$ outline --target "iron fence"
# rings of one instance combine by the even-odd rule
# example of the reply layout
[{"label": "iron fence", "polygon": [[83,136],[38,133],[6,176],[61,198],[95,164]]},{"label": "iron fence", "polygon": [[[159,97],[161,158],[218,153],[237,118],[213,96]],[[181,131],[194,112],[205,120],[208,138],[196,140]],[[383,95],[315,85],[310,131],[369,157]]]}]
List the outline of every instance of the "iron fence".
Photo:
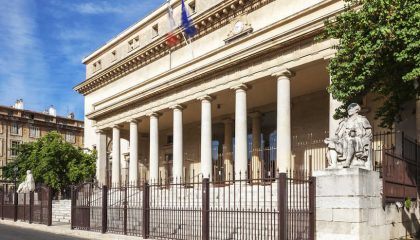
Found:
[{"label": "iron fence", "polygon": [[383,199],[384,203],[399,201],[403,201],[408,198],[411,199],[416,199],[418,196],[419,183],[420,175],[419,177],[420,159],[420,146],[418,145],[416,140],[413,140],[406,136],[402,132],[401,139],[401,154],[393,149],[383,151],[382,163],[383,163],[382,175],[383,179]]},{"label": "iron fence", "polygon": [[42,186],[37,186],[34,192],[26,193],[18,193],[14,191],[10,191],[7,187],[3,188],[3,191],[0,191],[0,209],[1,219],[5,219],[25,221],[31,223],[37,223],[44,224],[50,226],[52,223],[52,192],[51,188]]},{"label": "iron fence", "polygon": [[225,180],[222,185],[219,180],[205,178],[198,176],[187,182],[175,178],[170,182],[162,180],[150,184],[146,183],[142,185],[130,184],[101,188],[92,183],[86,183],[73,189],[72,200],[72,228],[96,231],[91,222],[96,220],[90,215],[97,209],[103,209],[96,214],[102,213],[95,219],[102,219],[102,231],[121,234],[141,236],[145,238],[164,239],[314,239],[315,227],[315,179],[306,177],[307,174],[288,174],[301,177],[287,177],[286,172],[270,178],[249,179],[240,175],[238,180]]}]

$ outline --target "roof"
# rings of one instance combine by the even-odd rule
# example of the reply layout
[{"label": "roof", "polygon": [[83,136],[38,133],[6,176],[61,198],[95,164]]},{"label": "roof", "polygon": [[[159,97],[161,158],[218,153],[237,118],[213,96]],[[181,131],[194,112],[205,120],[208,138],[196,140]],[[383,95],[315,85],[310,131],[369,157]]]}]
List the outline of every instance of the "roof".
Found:
[{"label": "roof", "polygon": [[62,116],[54,116],[41,112],[34,111],[25,109],[19,109],[12,107],[1,105],[0,104],[0,108],[11,110],[24,112],[38,114],[46,116],[55,117],[59,119],[63,119],[70,120],[82,123],[84,123],[84,121],[82,120],[73,119]]}]

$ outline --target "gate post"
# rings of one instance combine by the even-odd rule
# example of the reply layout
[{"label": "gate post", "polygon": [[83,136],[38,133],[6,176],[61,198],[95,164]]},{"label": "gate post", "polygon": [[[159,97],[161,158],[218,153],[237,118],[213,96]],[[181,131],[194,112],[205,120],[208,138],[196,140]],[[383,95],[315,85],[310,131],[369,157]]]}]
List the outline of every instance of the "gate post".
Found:
[{"label": "gate post", "polygon": [[17,194],[16,190],[15,188],[14,197],[14,219],[15,223],[17,221],[18,207],[18,192]]},{"label": "gate post", "polygon": [[314,177],[310,177],[309,180],[309,209],[310,213],[309,226],[309,231],[310,229],[309,235],[309,239],[311,240],[315,240],[316,224],[316,203],[315,199],[316,193],[316,178]]},{"label": "gate post", "polygon": [[145,182],[143,192],[143,224],[142,228],[143,232],[143,237],[144,239],[148,239],[150,234],[150,207],[149,192],[150,190],[148,182]]},{"label": "gate post", "polygon": [[209,180],[208,178],[204,178],[202,184],[202,239],[204,240],[208,240],[210,239],[209,234],[210,236],[209,229],[209,223],[210,219],[209,208],[209,195],[210,197],[209,190]]},{"label": "gate post", "polygon": [[33,221],[33,217],[34,203],[34,191],[31,191],[29,194],[29,222],[31,225]]},{"label": "gate post", "polygon": [[287,173],[279,173],[277,181],[278,182],[277,187],[277,192],[278,212],[279,216],[278,217],[279,221],[278,222],[279,240],[287,240],[288,233],[287,228],[288,200],[287,176]]},{"label": "gate post", "polygon": [[71,229],[74,229],[75,214],[76,198],[76,189],[78,189],[74,186],[71,186]]},{"label": "gate post", "polygon": [[101,231],[102,233],[106,233],[107,229],[107,214],[108,196],[108,188],[105,184],[103,187],[102,185],[102,227]]},{"label": "gate post", "polygon": [[48,193],[47,191],[48,199],[48,206],[47,204],[48,211],[47,226],[51,226],[52,224],[52,197],[53,199],[52,192],[52,188],[50,187],[48,187]]}]

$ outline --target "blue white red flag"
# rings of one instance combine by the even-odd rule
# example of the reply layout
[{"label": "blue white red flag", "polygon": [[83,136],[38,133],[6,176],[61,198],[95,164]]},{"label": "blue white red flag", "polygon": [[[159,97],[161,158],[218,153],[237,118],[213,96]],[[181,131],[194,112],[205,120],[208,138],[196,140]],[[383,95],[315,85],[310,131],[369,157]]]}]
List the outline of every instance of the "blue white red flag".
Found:
[{"label": "blue white red flag", "polygon": [[182,6],[181,21],[184,33],[190,38],[191,38],[196,34],[196,30],[194,26],[193,26],[188,14],[185,4],[184,0],[182,0]]},{"label": "blue white red flag", "polygon": [[169,32],[167,36],[167,43],[169,46],[173,46],[177,44],[179,41],[178,37],[174,34],[175,28],[176,30],[176,25],[173,14],[173,10],[170,3],[170,0],[167,0],[167,8],[169,24]]}]

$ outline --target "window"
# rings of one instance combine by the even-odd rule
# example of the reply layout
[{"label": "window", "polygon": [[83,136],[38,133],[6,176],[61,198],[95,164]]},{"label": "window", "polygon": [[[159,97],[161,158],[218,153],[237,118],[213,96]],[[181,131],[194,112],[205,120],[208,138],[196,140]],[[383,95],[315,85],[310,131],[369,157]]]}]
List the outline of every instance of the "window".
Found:
[{"label": "window", "polygon": [[195,1],[191,1],[188,5],[190,9],[190,13],[193,14],[196,12],[196,5]]},{"label": "window", "polygon": [[10,131],[10,133],[15,135],[19,135],[20,133],[20,127],[18,123],[14,122],[13,121]]},{"label": "window", "polygon": [[153,26],[152,29],[153,33],[152,31],[152,36],[153,38],[158,36],[159,34],[159,28],[158,24],[157,24]]},{"label": "window", "polygon": [[102,68],[101,61],[100,59],[98,62],[97,60],[97,62],[93,64],[93,72],[95,72],[101,69]]},{"label": "window", "polygon": [[116,61],[117,59],[117,53],[115,49],[114,52],[113,50],[111,54],[112,56],[112,61]]},{"label": "window", "polygon": [[128,42],[129,46],[128,52],[129,50],[129,52],[133,50],[138,47],[139,47],[139,36],[136,37],[132,39]]},{"label": "window", "polygon": [[67,132],[65,136],[66,141],[70,143],[74,143],[76,142],[75,135],[73,132]]},{"label": "window", "polygon": [[40,136],[40,128],[35,126],[30,126],[29,136],[33,138],[39,138]]},{"label": "window", "polygon": [[17,156],[18,152],[18,149],[17,149],[21,143],[19,142],[21,141],[12,141],[11,144],[11,156]]}]

